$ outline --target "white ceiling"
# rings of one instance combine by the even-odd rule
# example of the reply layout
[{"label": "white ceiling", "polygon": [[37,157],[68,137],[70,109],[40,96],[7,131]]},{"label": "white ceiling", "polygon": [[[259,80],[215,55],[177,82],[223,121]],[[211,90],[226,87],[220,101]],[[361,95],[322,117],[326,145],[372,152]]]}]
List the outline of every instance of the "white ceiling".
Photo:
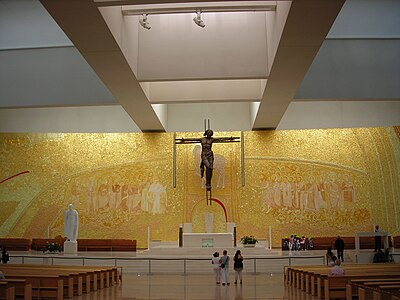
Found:
[{"label": "white ceiling", "polygon": [[[121,11],[125,8],[116,1],[95,2],[84,0],[79,2],[22,0],[18,1],[2,0],[0,6],[0,131],[75,132],[197,131],[203,130],[203,119],[210,119],[214,130],[247,130],[267,128],[288,129],[344,127],[387,126],[400,125],[400,2],[395,0],[349,0],[344,3],[340,0],[326,2],[314,0],[296,1],[277,1],[275,11],[247,12],[205,12],[201,15],[207,27],[201,28],[193,24],[194,13],[148,15],[152,30],[146,30],[138,25],[139,15],[124,16]],[[124,1],[130,5],[144,3],[140,1]]]}]

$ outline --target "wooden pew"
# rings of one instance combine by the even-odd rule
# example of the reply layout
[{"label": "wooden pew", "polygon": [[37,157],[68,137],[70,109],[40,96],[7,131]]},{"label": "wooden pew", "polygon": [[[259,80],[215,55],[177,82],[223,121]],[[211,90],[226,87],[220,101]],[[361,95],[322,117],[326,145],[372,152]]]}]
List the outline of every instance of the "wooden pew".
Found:
[{"label": "wooden pew", "polygon": [[[11,264],[2,267],[9,268],[18,268],[26,270],[27,269],[44,269],[53,270],[68,271],[74,273],[78,273],[82,278],[82,291],[89,294],[91,290],[96,291],[98,288],[98,282],[100,279],[100,275],[102,272],[105,273],[105,271],[101,269],[102,267],[97,268],[95,267],[75,266],[53,265],[48,265],[26,264]],[[79,283],[75,283],[78,284],[77,289],[78,289],[77,294],[82,294],[78,291],[80,290]]]},{"label": "wooden pew", "polygon": [[346,276],[340,277],[343,279],[334,279],[339,277],[333,277],[333,279],[329,279],[329,273],[331,269],[330,267],[320,266],[313,266],[291,267],[287,267],[287,282],[292,285],[307,292],[311,291],[312,295],[317,295],[321,299],[326,293],[326,297],[332,297],[336,296],[344,297],[346,294],[346,289],[345,280],[360,278],[386,278],[389,276],[394,275],[400,277],[400,265],[396,264],[387,264],[381,265],[371,264],[359,265],[347,265],[343,268],[346,270]]},{"label": "wooden pew", "polygon": [[373,274],[359,274],[355,275],[335,276],[327,276],[324,280],[324,287],[323,285],[324,295],[325,299],[336,298],[336,297],[345,298],[351,297],[354,295],[348,293],[347,286],[348,282],[352,279],[370,278],[374,278],[382,280],[391,276],[395,275],[399,276],[400,273],[386,272],[377,272]]},{"label": "wooden pew", "polygon": [[78,251],[136,251],[137,245],[137,240],[115,239],[78,239]]},{"label": "wooden pew", "polygon": [[347,294],[345,299],[352,299],[351,295],[352,296],[356,296],[359,300],[364,300],[372,297],[375,300],[381,299],[383,295],[384,299],[400,299],[400,284],[395,284],[396,281],[391,280],[391,277],[386,279],[374,282],[355,282],[353,281],[350,283],[353,289],[357,291],[357,295],[353,295]]},{"label": "wooden pew", "polygon": [[49,295],[48,297],[60,299],[64,299],[64,289],[66,293],[66,298],[73,298],[73,279],[70,275],[66,274],[51,273],[47,273],[40,270],[25,269],[19,268],[15,269],[11,268],[3,268],[1,265],[1,269],[7,279],[25,279],[27,282],[32,284],[32,293],[33,297],[44,297],[43,294]]},{"label": "wooden pew", "polygon": [[48,244],[55,243],[59,244],[63,252],[63,246],[66,239],[67,238],[57,238],[49,239],[37,238],[33,238],[31,244],[31,249],[37,251],[41,251],[45,252],[47,249]]},{"label": "wooden pew", "polygon": [[21,269],[43,270],[50,272],[55,272],[61,274],[60,272],[66,272],[69,274],[73,274],[77,273],[79,277],[82,277],[82,285],[74,279],[74,286],[78,289],[77,294],[80,295],[82,294],[82,286],[85,288],[84,292],[88,293],[92,290],[97,290],[98,286],[100,288],[107,287],[111,285],[118,284],[122,278],[118,275],[118,270],[116,267],[88,266],[79,266],[57,265],[47,265],[25,264],[10,264],[4,266],[4,268]]},{"label": "wooden pew", "polygon": [[0,246],[3,247],[5,246],[6,247],[8,251],[30,251],[31,241],[30,239],[20,238],[0,238]]},{"label": "wooden pew", "polygon": [[352,297],[363,297],[362,295],[366,293],[366,290],[362,287],[367,287],[365,288],[371,287],[378,286],[381,284],[389,284],[399,282],[400,284],[400,277],[390,277],[392,278],[387,278],[381,279],[373,278],[365,279],[367,278],[357,279],[353,279],[348,282],[346,286],[346,299],[352,299]]},{"label": "wooden pew", "polygon": [[78,296],[78,294],[82,295],[82,278],[79,274],[68,271],[53,269],[40,268],[39,266],[35,268],[27,268],[13,267],[11,264],[6,267],[0,267],[0,268],[7,278],[11,276],[18,275],[24,275],[28,273],[31,275],[44,275],[42,276],[52,275],[59,276],[63,280],[63,284],[65,292],[65,298],[72,298],[74,294],[74,286]]},{"label": "wooden pew", "polygon": [[25,300],[31,300],[32,298],[32,284],[26,282],[26,280],[22,279],[2,279],[1,278],[0,283],[4,282],[8,284],[8,286],[13,286],[15,289],[15,296],[17,297],[21,297]]},{"label": "wooden pew", "polygon": [[15,298],[15,288],[11,286],[10,286],[5,282],[0,282],[0,299],[10,300],[14,300]]},{"label": "wooden pew", "polygon": [[28,274],[23,274],[7,275],[8,278],[13,279],[25,279],[27,283],[32,284],[32,297],[37,298],[44,298],[42,297],[50,298],[54,298],[58,300],[64,300],[63,293],[63,279],[56,275],[42,275],[32,274],[26,273]]}]

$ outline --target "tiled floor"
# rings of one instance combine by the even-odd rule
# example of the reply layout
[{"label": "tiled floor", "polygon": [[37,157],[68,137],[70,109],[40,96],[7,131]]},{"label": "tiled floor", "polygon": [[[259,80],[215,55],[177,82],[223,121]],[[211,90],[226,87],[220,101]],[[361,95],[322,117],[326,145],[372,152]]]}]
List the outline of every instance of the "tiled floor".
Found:
[{"label": "tiled floor", "polygon": [[[134,253],[100,253],[80,254],[74,257],[59,255],[47,255],[31,253],[13,253],[12,263],[25,263],[94,265],[117,266],[123,268],[123,280],[121,284],[78,297],[73,300],[149,299],[218,299],[222,300],[235,299],[285,299],[316,300],[317,298],[293,288],[285,286],[283,280],[283,266],[290,264],[298,265],[311,264],[323,264],[325,251],[315,251],[295,252],[259,249],[249,250],[244,248],[245,258],[245,271],[242,285],[234,285],[234,273],[231,269],[231,286],[224,286],[216,285],[210,263],[210,255],[213,249],[199,249],[195,254],[193,249],[186,252],[181,250],[176,253],[177,249],[169,249],[150,252],[146,251]],[[346,263],[354,263],[354,251],[345,251]],[[149,257],[154,257],[150,268]],[[183,256],[188,261],[182,262]],[[230,253],[234,253],[234,249],[230,249]],[[190,260],[192,256],[198,260]]]},{"label": "tiled floor", "polygon": [[81,297],[75,298],[84,300],[93,299],[105,300],[114,299],[207,299],[216,299],[220,300],[237,299],[302,299],[300,300],[317,299],[300,291],[285,286],[283,282],[283,275],[273,275],[271,276],[263,274],[258,275],[248,274],[244,274],[243,285],[235,285],[233,282],[233,272],[231,272],[231,282],[230,286],[215,285],[213,275],[210,271],[209,275],[144,275],[125,274],[121,285],[109,288]]}]

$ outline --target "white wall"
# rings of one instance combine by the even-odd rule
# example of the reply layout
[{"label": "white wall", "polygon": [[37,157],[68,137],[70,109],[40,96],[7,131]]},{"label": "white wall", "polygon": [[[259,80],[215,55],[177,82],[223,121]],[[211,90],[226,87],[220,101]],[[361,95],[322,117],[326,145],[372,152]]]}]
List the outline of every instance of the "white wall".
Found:
[{"label": "white wall", "polygon": [[65,133],[70,132],[87,133],[106,132],[104,133],[119,132],[142,132],[120,105],[113,105],[111,106],[99,106],[48,108],[36,108],[0,109],[0,132],[36,132]]},{"label": "white wall", "polygon": [[228,106],[222,103],[198,104],[168,104],[168,124],[167,131],[171,132],[176,131],[189,132],[204,131],[204,119],[210,119],[211,127],[214,131],[232,131],[251,130],[250,117],[250,103],[237,102],[239,103],[232,103]]},{"label": "white wall", "polygon": [[279,130],[302,129],[335,128],[379,127],[390,126],[400,126],[400,101],[317,101],[295,101],[290,104],[277,128]]}]

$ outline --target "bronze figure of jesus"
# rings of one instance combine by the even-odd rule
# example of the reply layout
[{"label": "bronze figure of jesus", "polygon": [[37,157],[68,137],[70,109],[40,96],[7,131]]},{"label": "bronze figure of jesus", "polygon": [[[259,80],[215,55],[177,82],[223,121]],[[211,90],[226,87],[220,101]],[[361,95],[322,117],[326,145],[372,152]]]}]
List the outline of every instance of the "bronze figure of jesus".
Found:
[{"label": "bronze figure of jesus", "polygon": [[202,149],[201,156],[200,173],[202,179],[204,176],[204,170],[206,174],[206,190],[211,192],[211,181],[213,173],[214,156],[212,149],[212,144],[216,142],[220,143],[229,142],[238,142],[239,137],[227,137],[213,138],[213,130],[207,129],[204,134],[204,138],[199,138],[177,139],[177,143],[196,143],[200,142]]}]

